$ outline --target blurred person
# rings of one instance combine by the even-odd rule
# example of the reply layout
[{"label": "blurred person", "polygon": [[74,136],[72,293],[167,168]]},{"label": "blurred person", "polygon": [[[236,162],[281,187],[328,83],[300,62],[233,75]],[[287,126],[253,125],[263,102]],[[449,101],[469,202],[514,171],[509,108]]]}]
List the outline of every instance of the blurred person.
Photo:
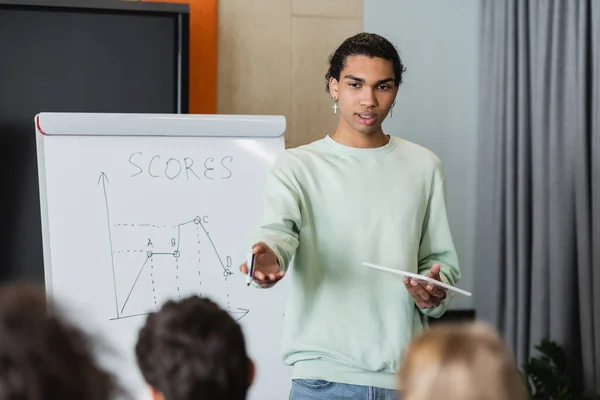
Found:
[{"label": "blurred person", "polygon": [[0,400],[107,400],[124,393],[120,390],[113,375],[99,366],[92,352],[92,341],[84,332],[62,318],[60,312],[54,305],[47,302],[43,288],[33,285],[9,285],[0,287]]},{"label": "blurred person", "polygon": [[402,361],[398,376],[400,393],[403,400],[524,400],[528,398],[524,379],[522,378],[512,357],[497,332],[486,324],[477,323],[441,324],[425,331],[413,339]]},{"label": "blurred person", "polygon": [[139,333],[136,349],[136,355],[141,372],[149,386],[154,400],[196,400],[200,399],[221,400],[244,400],[254,377],[254,365],[247,354],[244,336],[240,325],[223,309],[210,299],[195,296],[191,296],[184,299],[166,302],[159,311],[150,314]]}]

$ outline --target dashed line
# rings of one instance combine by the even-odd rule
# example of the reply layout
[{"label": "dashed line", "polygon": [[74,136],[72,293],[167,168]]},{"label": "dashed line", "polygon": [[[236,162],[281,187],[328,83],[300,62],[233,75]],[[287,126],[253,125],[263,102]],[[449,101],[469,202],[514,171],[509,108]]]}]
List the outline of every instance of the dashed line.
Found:
[{"label": "dashed line", "polygon": [[125,249],[121,250],[115,250],[112,252],[116,254],[125,253],[130,253],[143,252],[147,252],[147,250],[141,249],[142,250],[136,249]]},{"label": "dashed line", "polygon": [[162,228],[176,228],[179,226],[177,225],[169,225],[149,224],[137,224],[121,223],[120,223],[113,224],[113,227],[141,227]]},{"label": "dashed line", "polygon": [[157,303],[156,294],[156,290],[154,278],[154,267],[153,258],[150,259],[151,265],[151,277],[153,290],[153,294],[155,309],[158,310]]},{"label": "dashed line", "polygon": [[230,299],[230,293],[229,289],[227,276],[225,276],[225,288],[227,295],[226,293],[227,301],[227,306],[228,312],[231,312]]},{"label": "dashed line", "polygon": [[178,260],[179,259],[175,258],[176,268],[176,281],[177,287],[178,299],[182,298],[181,297],[180,295],[179,278],[179,267]]},{"label": "dashed line", "polygon": [[198,269],[199,267],[198,274],[199,283],[200,289],[202,285],[201,276],[201,272],[200,268],[201,264],[201,258],[200,243],[201,245],[200,238],[200,229],[198,225],[196,226],[197,230],[197,237],[198,251],[197,249],[198,257]]}]

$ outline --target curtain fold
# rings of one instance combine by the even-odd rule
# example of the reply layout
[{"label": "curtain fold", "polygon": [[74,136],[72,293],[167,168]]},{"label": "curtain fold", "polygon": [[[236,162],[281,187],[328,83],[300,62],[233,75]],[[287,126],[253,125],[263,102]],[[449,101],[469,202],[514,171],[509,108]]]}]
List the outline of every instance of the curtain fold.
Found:
[{"label": "curtain fold", "polygon": [[520,365],[531,356],[534,348],[545,336],[569,346],[585,387],[600,393],[600,246],[600,200],[600,0],[482,0],[480,14],[480,118],[478,213],[475,290],[477,316],[492,323],[500,330]]}]

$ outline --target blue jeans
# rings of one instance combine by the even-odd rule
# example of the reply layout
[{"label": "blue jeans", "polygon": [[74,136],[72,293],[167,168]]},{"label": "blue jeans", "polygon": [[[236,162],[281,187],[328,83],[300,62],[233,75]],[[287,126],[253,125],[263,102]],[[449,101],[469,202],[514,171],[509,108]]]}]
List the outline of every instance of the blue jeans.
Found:
[{"label": "blue jeans", "polygon": [[324,380],[302,379],[293,379],[289,400],[293,400],[391,400],[395,400],[399,399],[399,395],[396,391],[374,387],[346,384],[326,381]]}]

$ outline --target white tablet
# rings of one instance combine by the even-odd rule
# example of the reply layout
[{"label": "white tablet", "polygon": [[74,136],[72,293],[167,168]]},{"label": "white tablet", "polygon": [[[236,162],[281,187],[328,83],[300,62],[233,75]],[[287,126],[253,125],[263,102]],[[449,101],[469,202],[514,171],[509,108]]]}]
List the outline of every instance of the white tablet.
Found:
[{"label": "white tablet", "polygon": [[472,296],[471,293],[453,286],[425,276],[404,271],[381,266],[366,262],[363,262],[363,265],[371,268],[395,274],[409,277],[419,281],[426,281],[440,287],[462,294],[466,296]]}]

